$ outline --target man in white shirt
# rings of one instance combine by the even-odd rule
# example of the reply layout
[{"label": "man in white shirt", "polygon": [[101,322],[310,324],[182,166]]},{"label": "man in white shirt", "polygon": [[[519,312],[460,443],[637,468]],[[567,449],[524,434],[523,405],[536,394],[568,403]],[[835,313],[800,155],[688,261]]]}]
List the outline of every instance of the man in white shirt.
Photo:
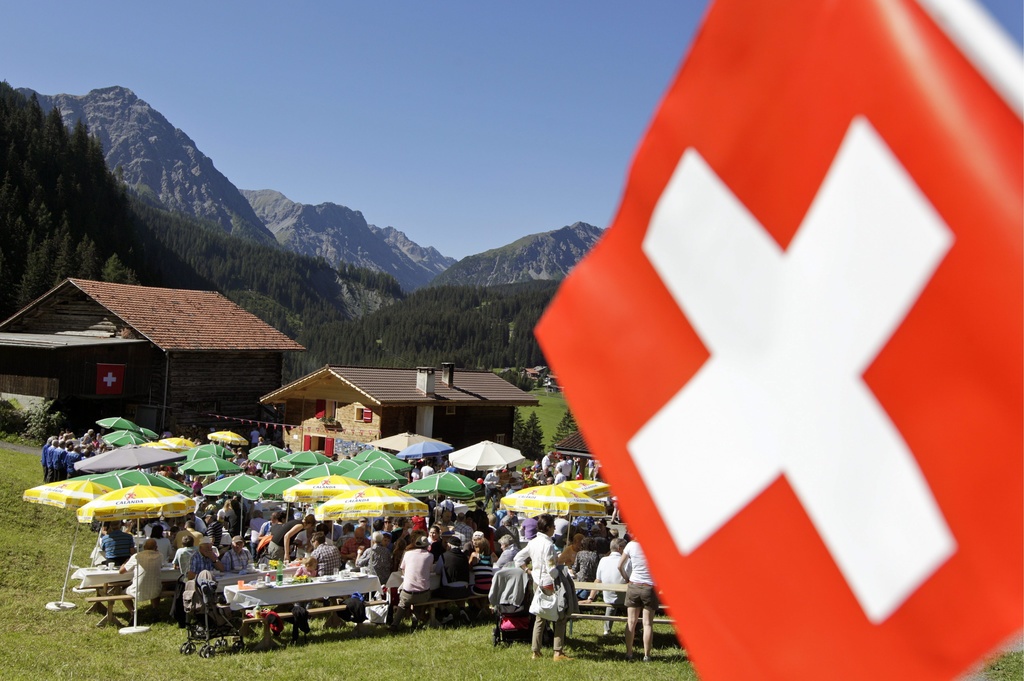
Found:
[{"label": "man in white shirt", "polygon": [[428,463],[426,463],[420,468],[421,478],[422,479],[434,474],[435,472],[434,468]]},{"label": "man in white shirt", "polygon": [[499,484],[500,479],[498,473],[493,469],[484,476],[485,500],[485,509],[488,502],[492,504],[492,509],[496,511],[498,508],[501,495]]},{"label": "man in white shirt", "polygon": [[[610,543],[611,551],[608,556],[601,558],[597,566],[595,582],[599,583],[612,584],[625,584],[629,581],[619,570],[619,564],[621,557],[621,553],[626,543],[623,539],[615,538]],[[607,604],[605,615],[611,617],[625,602],[625,592],[602,590],[603,601]],[[612,621],[604,621],[604,636],[611,635]],[[592,590],[584,602],[592,602],[598,590]]]},{"label": "man in white shirt", "polygon": [[659,606],[652,579],[643,549],[637,541],[631,541],[624,549],[619,561],[619,570],[622,577],[628,580],[625,602],[627,609],[627,628],[625,638],[627,660],[633,660],[633,647],[636,624],[641,610],[643,614],[643,635],[644,661],[649,661],[653,638],[653,617]]},{"label": "man in white shirt", "polygon": [[[534,587],[534,599],[537,599],[543,583],[550,584],[557,575],[557,553],[551,538],[554,532],[554,523],[551,514],[542,514],[537,517],[537,535],[529,541],[526,547],[515,556],[514,565],[525,570],[526,563],[530,564]],[[563,653],[567,616],[552,622],[554,630],[554,661],[560,661],[572,659]],[[547,620],[537,615],[535,619],[532,642],[532,659],[541,658],[542,639]],[[542,582],[544,577],[548,578]]]}]

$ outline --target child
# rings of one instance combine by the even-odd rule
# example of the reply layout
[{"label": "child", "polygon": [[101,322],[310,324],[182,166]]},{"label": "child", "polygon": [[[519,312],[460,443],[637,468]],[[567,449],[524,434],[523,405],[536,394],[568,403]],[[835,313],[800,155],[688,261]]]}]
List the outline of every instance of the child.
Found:
[{"label": "child", "polygon": [[311,554],[301,559],[299,568],[295,572],[295,577],[302,576],[315,577],[317,574],[317,561]]}]

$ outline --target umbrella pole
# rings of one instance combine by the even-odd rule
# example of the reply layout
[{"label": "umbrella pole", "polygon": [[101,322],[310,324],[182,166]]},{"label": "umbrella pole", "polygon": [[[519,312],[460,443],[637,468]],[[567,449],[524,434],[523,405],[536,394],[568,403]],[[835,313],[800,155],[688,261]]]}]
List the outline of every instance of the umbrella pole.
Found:
[{"label": "umbrella pole", "polygon": [[54,611],[64,611],[73,609],[78,606],[74,603],[65,601],[66,589],[70,573],[71,566],[79,528],[79,523],[75,522],[75,531],[67,565],[64,583],[60,600],[56,602],[48,602],[45,607],[49,610]]}]

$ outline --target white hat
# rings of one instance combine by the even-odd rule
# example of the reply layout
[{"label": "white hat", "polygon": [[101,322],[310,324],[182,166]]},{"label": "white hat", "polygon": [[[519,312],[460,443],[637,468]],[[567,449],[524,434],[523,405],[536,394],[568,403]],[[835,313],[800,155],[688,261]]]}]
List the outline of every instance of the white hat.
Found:
[{"label": "white hat", "polygon": [[213,542],[212,538],[208,536],[203,536],[200,541],[200,544],[212,544]]}]

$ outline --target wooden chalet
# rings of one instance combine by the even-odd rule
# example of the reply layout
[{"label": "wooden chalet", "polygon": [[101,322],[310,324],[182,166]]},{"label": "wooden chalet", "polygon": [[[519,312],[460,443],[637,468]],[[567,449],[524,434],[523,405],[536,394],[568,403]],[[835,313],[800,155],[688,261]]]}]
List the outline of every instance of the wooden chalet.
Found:
[{"label": "wooden chalet", "polygon": [[592,458],[589,448],[581,433],[577,430],[555,443],[553,449],[563,455],[568,456],[588,458]]},{"label": "wooden chalet", "polygon": [[537,399],[489,371],[456,370],[453,363],[444,363],[439,373],[433,367],[407,368],[378,368],[328,365],[262,397],[263,404],[283,406],[284,422],[291,425],[290,445],[332,453],[335,439],[365,442],[405,432],[413,432],[442,440],[457,448],[487,440],[510,445],[515,407],[538,406]]},{"label": "wooden chalet", "polygon": [[257,420],[260,396],[282,384],[283,354],[305,348],[218,293],[125,285],[69,278],[0,324],[0,392],[52,399],[80,428],[104,416],[125,415],[154,430],[215,423],[214,415]]}]

